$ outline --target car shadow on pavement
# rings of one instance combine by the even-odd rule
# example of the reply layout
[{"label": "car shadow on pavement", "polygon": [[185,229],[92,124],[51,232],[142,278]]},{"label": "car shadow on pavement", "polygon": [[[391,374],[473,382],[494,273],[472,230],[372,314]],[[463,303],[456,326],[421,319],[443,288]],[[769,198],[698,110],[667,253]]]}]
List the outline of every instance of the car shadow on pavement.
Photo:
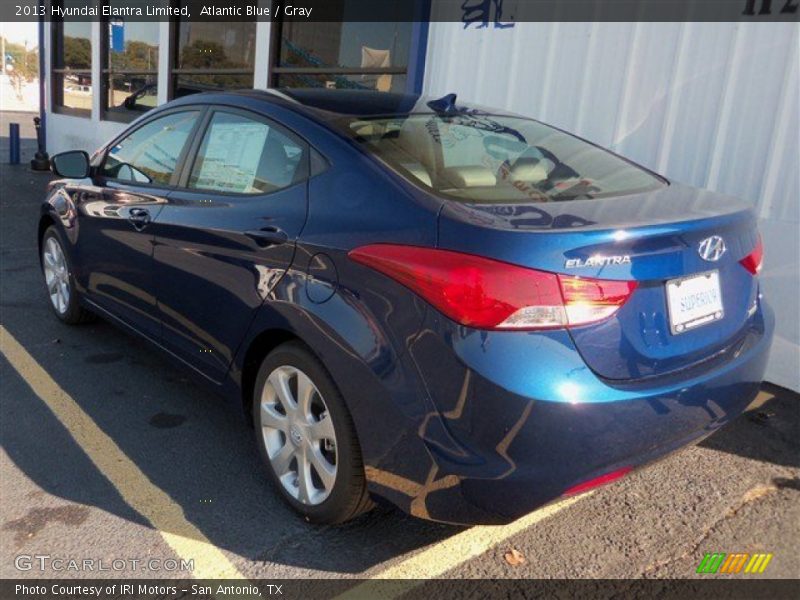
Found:
[{"label": "car shadow on pavement", "polygon": [[745,458],[793,468],[800,468],[800,395],[787,389],[769,384],[762,385],[763,403],[759,403],[721,430],[700,443],[701,447],[738,455]]},{"label": "car shadow on pavement", "polygon": [[[214,544],[252,561],[274,563],[330,572],[359,573],[394,557],[448,537],[459,529],[411,518],[384,505],[350,523],[333,528],[307,524],[286,507],[268,483],[251,439],[252,431],[225,401],[195,385],[146,345],[101,322],[74,331],[59,324],[35,302],[24,312],[37,314],[40,332],[6,323],[7,329],[154,484],[181,506],[187,518]],[[10,459],[44,491],[75,503],[90,505],[140,524],[148,524],[126,504],[110,483],[102,476],[46,405],[26,386],[16,372],[7,367],[3,376],[2,444]],[[10,313],[24,309],[3,307]]]},{"label": "car shadow on pavement", "polygon": [[[182,508],[186,518],[215,545],[256,563],[272,563],[330,572],[360,573],[380,563],[452,535],[458,528],[422,521],[383,505],[349,523],[334,527],[308,525],[285,505],[268,482],[251,437],[252,429],[236,414],[237,408],[197,386],[152,349],[101,321],[74,331],[58,324],[38,306],[25,309],[5,306],[3,311],[37,313],[48,332],[33,337],[31,328],[3,325],[144,474]],[[54,414],[7,363],[2,365],[2,446],[15,465],[43,491],[69,501],[95,507],[132,522],[150,526],[144,518],[128,506],[114,487],[97,469]]]}]

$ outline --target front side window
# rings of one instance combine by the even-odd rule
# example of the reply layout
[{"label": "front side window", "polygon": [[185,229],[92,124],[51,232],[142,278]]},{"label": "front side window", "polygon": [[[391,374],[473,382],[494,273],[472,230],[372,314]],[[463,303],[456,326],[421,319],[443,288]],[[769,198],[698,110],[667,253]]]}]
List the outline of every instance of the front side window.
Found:
[{"label": "front side window", "polygon": [[303,144],[282,131],[273,124],[232,113],[216,112],[212,118],[205,134],[190,176],[188,186],[192,188],[242,194],[256,194],[272,192],[286,187],[305,178],[306,174],[307,153]]},{"label": "front side window", "polygon": [[[156,106],[158,93],[157,75],[159,52],[159,23],[155,21],[139,21],[119,19],[115,18],[105,22],[106,34],[103,38],[104,43],[103,74],[104,92],[103,118],[117,121],[128,122]],[[159,5],[158,0],[107,0],[112,9],[122,7],[140,8],[144,12],[149,5]]]},{"label": "front side window", "polygon": [[114,145],[109,151],[102,169],[102,174],[107,177],[119,180],[138,183],[168,185],[176,168],[181,154],[200,112],[194,111],[187,111],[170,114],[147,123]]},{"label": "front side window", "polygon": [[475,111],[460,110],[454,113],[413,114],[386,119],[347,119],[343,124],[347,132],[401,175],[446,197],[467,202],[525,203],[597,198],[631,194],[652,190],[664,184],[662,180],[645,170],[605,150],[542,123],[520,117],[492,115]]},{"label": "front side window", "polygon": [[[91,34],[91,22],[53,20],[53,40],[52,69],[53,86],[52,90],[54,111],[87,117],[91,115],[94,90],[91,72],[92,53]],[[56,4],[66,9],[85,6],[85,2],[78,0],[59,0]]]}]

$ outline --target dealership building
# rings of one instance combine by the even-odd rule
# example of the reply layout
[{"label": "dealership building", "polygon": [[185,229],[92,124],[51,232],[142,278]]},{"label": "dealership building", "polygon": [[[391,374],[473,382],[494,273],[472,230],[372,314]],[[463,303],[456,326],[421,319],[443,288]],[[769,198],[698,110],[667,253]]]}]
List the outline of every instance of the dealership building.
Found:
[{"label": "dealership building", "polygon": [[778,325],[767,379],[800,392],[800,118],[800,25],[796,23],[540,23],[518,22],[473,12],[454,22],[355,22],[266,21],[232,22],[53,21],[45,23],[43,43],[46,72],[46,135],[49,154],[78,148],[93,151],[150,108],[194,92],[222,88],[325,87],[419,93],[437,96],[455,92],[460,100],[506,109],[548,122],[609,148],[675,180],[725,193],[750,202],[760,218],[766,253],[762,287],[777,314]]}]

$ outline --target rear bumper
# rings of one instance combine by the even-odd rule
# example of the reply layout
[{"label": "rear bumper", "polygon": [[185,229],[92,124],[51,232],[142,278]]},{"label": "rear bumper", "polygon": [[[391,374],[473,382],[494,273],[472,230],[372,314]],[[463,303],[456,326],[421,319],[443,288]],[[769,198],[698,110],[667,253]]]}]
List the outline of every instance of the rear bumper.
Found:
[{"label": "rear bumper", "polygon": [[417,429],[431,456],[431,466],[406,509],[418,516],[455,523],[499,523],[513,520],[556,498],[575,485],[619,468],[639,466],[707,436],[743,412],[757,394],[765,371],[774,324],[771,310],[763,305],[750,322],[746,336],[728,354],[706,364],[666,377],[621,386],[600,379],[582,362],[567,333],[558,331],[534,334],[464,331],[433,315],[425,331],[411,346],[409,356],[422,378],[435,409]]}]

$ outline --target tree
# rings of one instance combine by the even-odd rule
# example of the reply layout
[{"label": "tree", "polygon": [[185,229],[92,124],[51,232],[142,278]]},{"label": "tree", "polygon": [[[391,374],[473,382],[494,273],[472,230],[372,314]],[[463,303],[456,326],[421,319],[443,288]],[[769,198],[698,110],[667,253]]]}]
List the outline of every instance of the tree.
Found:
[{"label": "tree", "polygon": [[158,61],[158,47],[141,41],[131,41],[126,44],[124,52],[110,52],[111,68],[116,71],[157,69]]},{"label": "tree", "polygon": [[[229,59],[222,45],[213,41],[198,39],[183,48],[181,55],[181,68],[210,69],[238,68],[247,66]],[[184,81],[191,82],[216,88],[252,87],[252,79],[250,75],[203,74],[205,75],[190,75],[184,76]]]},{"label": "tree", "polygon": [[39,68],[38,53],[38,47],[29,51],[21,44],[9,42],[6,39],[4,44],[6,56],[2,57],[6,65],[6,72],[18,96],[22,99],[22,90],[23,84],[38,79]]},{"label": "tree", "polygon": [[6,58],[7,64],[13,65],[13,69],[8,75],[12,77],[18,77],[25,81],[29,81],[38,78],[38,47],[28,50],[21,44],[10,42],[6,40],[5,48],[7,57],[11,57],[10,61]]},{"label": "tree", "polygon": [[86,38],[69,37],[65,35],[64,40],[64,46],[63,65],[68,68],[75,69],[91,69],[91,46],[90,41]]}]

